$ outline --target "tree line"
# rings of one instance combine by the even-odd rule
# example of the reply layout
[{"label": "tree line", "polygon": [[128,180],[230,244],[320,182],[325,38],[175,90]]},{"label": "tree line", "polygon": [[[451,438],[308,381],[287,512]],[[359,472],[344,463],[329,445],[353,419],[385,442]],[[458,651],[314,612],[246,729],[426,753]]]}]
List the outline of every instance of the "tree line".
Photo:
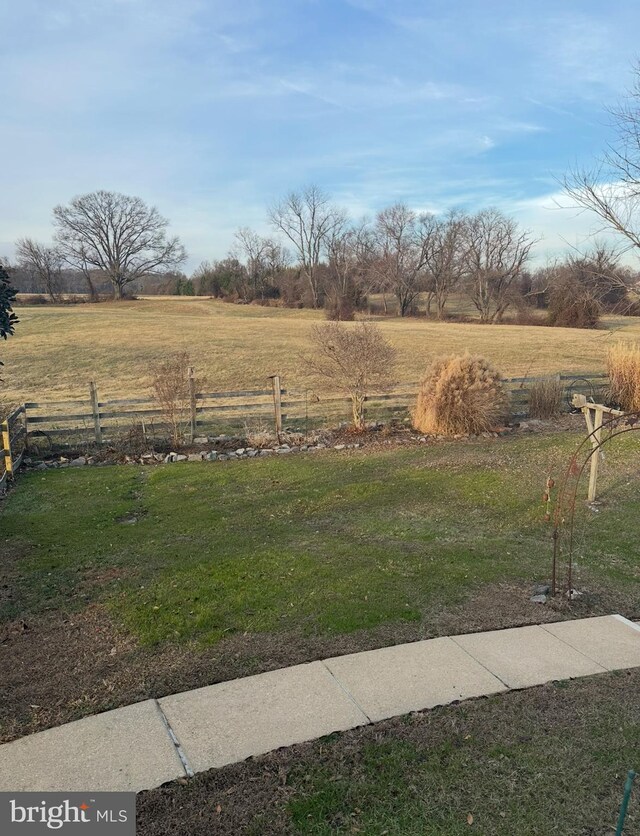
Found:
[{"label": "tree line", "polygon": [[129,292],[211,296],[241,303],[275,303],[290,307],[325,308],[329,319],[350,320],[358,310],[366,310],[373,296],[378,294],[386,312],[392,299],[393,310],[403,317],[421,312],[441,320],[447,316],[447,303],[454,294],[466,297],[482,323],[502,322],[508,309],[515,310],[519,321],[526,321],[532,308],[549,308],[549,324],[594,327],[601,310],[631,310],[633,289],[637,286],[637,275],[620,265],[613,249],[602,246],[534,271],[528,269],[534,238],[511,218],[493,207],[472,214],[457,209],[441,214],[418,213],[402,202],[384,208],[371,220],[354,221],[316,185],[292,192],[269,209],[268,217],[275,234],[267,237],[245,227],[236,232],[232,249],[224,260],[202,262],[190,277],[179,270],[187,255],[178,237],[168,237],[168,221],[139,198],[103,191],[75,198],[69,205],[54,208],[54,242],[46,245],[26,237],[16,242],[17,263],[12,270],[14,285],[24,292],[39,292],[58,302],[64,294],[85,292],[92,300],[109,291],[116,300]]}]

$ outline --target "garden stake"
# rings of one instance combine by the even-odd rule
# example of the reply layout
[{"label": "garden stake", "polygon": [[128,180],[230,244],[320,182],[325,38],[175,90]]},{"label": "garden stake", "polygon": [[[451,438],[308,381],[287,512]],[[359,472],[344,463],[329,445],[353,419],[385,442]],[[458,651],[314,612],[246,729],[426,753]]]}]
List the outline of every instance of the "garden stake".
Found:
[{"label": "garden stake", "polygon": [[624,793],[616,829],[616,836],[622,836],[623,832],[625,818],[633,784],[636,774],[634,770],[629,770],[625,784]]}]

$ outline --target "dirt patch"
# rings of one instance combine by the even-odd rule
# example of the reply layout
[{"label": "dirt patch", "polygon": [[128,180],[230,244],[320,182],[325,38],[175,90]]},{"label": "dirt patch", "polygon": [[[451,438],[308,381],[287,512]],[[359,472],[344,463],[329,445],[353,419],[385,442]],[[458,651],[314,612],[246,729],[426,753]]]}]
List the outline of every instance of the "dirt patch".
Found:
[{"label": "dirt patch", "polygon": [[[327,657],[439,636],[617,612],[638,618],[637,601],[623,600],[619,592],[600,591],[598,595],[586,594],[570,607],[559,598],[553,604],[543,606],[529,602],[530,585],[505,584],[481,587],[458,605],[440,605],[418,623],[401,622],[341,635],[304,635],[292,632],[232,635],[210,648],[191,643],[144,647],[116,627],[104,607],[93,604],[78,614],[52,616],[30,623],[21,620],[5,625],[0,636],[0,667],[3,673],[0,695],[0,740],[4,742],[88,715],[152,697],[158,697],[214,683]],[[90,583],[104,582],[105,577],[91,576]]]},{"label": "dirt patch", "polygon": [[[611,824],[617,815],[627,763],[617,763],[617,749],[637,727],[637,694],[640,687],[640,669],[518,691],[421,712],[355,729],[329,738],[284,749],[139,794],[137,803],[138,835],[157,836],[188,832],[189,836],[230,836],[297,833],[288,805],[292,800],[312,797],[324,788],[324,805],[311,806],[313,820],[302,831],[306,833],[403,833],[401,826],[364,829],[359,819],[371,797],[367,793],[372,760],[383,773],[381,795],[372,803],[393,806],[393,798],[406,793],[409,802],[419,797],[425,830],[415,827],[410,833],[443,832],[428,823],[434,815],[455,813],[459,824],[445,833],[466,832],[469,812],[473,811],[477,833],[508,835],[558,832],[566,836],[594,836],[612,831]],[[405,744],[416,754],[414,761],[385,769],[387,748]],[[441,786],[431,795],[420,786],[425,762],[430,770],[443,777]],[[596,762],[585,762],[594,736],[603,739]],[[639,816],[636,804],[630,808],[626,829],[635,834]],[[327,783],[335,782],[336,789],[327,802]],[[545,820],[546,829],[539,829],[540,817]],[[538,827],[528,817],[533,814]]]}]

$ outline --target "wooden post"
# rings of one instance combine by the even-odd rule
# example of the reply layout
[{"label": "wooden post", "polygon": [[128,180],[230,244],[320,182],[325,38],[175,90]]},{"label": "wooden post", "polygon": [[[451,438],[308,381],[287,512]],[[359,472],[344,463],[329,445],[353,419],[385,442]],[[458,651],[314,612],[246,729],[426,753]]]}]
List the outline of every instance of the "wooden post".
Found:
[{"label": "wooden post", "polygon": [[591,438],[593,448],[590,465],[590,474],[588,494],[588,501],[593,502],[596,498],[597,482],[600,454],[600,446],[602,434],[603,414],[603,409],[597,405],[594,409],[593,434]]},{"label": "wooden post", "polygon": [[90,397],[93,416],[94,426],[95,440],[97,444],[102,444],[102,431],[100,421],[99,405],[97,387],[95,382],[91,381],[89,385],[90,389]]},{"label": "wooden post", "polygon": [[190,411],[190,440],[192,444],[196,436],[197,422],[196,399],[194,369],[193,367],[189,367],[188,371],[189,387]]},{"label": "wooden post", "polygon": [[280,376],[276,374],[271,376],[274,405],[275,427],[278,440],[280,442],[282,430],[282,415],[281,392],[281,385]]},{"label": "wooden post", "polygon": [[5,452],[4,457],[5,470],[10,478],[13,474],[13,463],[11,451],[9,420],[4,420],[1,425],[2,445]]}]

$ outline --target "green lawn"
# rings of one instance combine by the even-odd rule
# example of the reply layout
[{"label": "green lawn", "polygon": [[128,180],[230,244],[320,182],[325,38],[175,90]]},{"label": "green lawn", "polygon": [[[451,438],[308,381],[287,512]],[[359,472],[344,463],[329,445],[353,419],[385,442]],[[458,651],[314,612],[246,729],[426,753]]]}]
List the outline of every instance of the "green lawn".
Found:
[{"label": "green lawn", "polygon": [[[144,644],[193,639],[209,645],[230,634],[286,631],[330,635],[404,621],[420,621],[430,608],[460,601],[470,590],[484,584],[548,578],[551,553],[550,527],[542,521],[541,493],[548,473],[558,477],[578,439],[572,433],[548,436],[527,435],[473,444],[454,444],[275,457],[271,459],[219,464],[181,464],[153,468],[111,467],[57,470],[21,476],[1,511],[2,536],[13,557],[6,568],[14,594],[3,602],[3,620],[81,609],[94,600],[107,605],[114,619]],[[640,441],[634,434],[616,441],[603,467],[601,487],[604,504],[598,515],[580,510],[577,529],[578,575],[640,596],[640,568],[636,543],[640,540],[640,501],[637,489]]]}]

